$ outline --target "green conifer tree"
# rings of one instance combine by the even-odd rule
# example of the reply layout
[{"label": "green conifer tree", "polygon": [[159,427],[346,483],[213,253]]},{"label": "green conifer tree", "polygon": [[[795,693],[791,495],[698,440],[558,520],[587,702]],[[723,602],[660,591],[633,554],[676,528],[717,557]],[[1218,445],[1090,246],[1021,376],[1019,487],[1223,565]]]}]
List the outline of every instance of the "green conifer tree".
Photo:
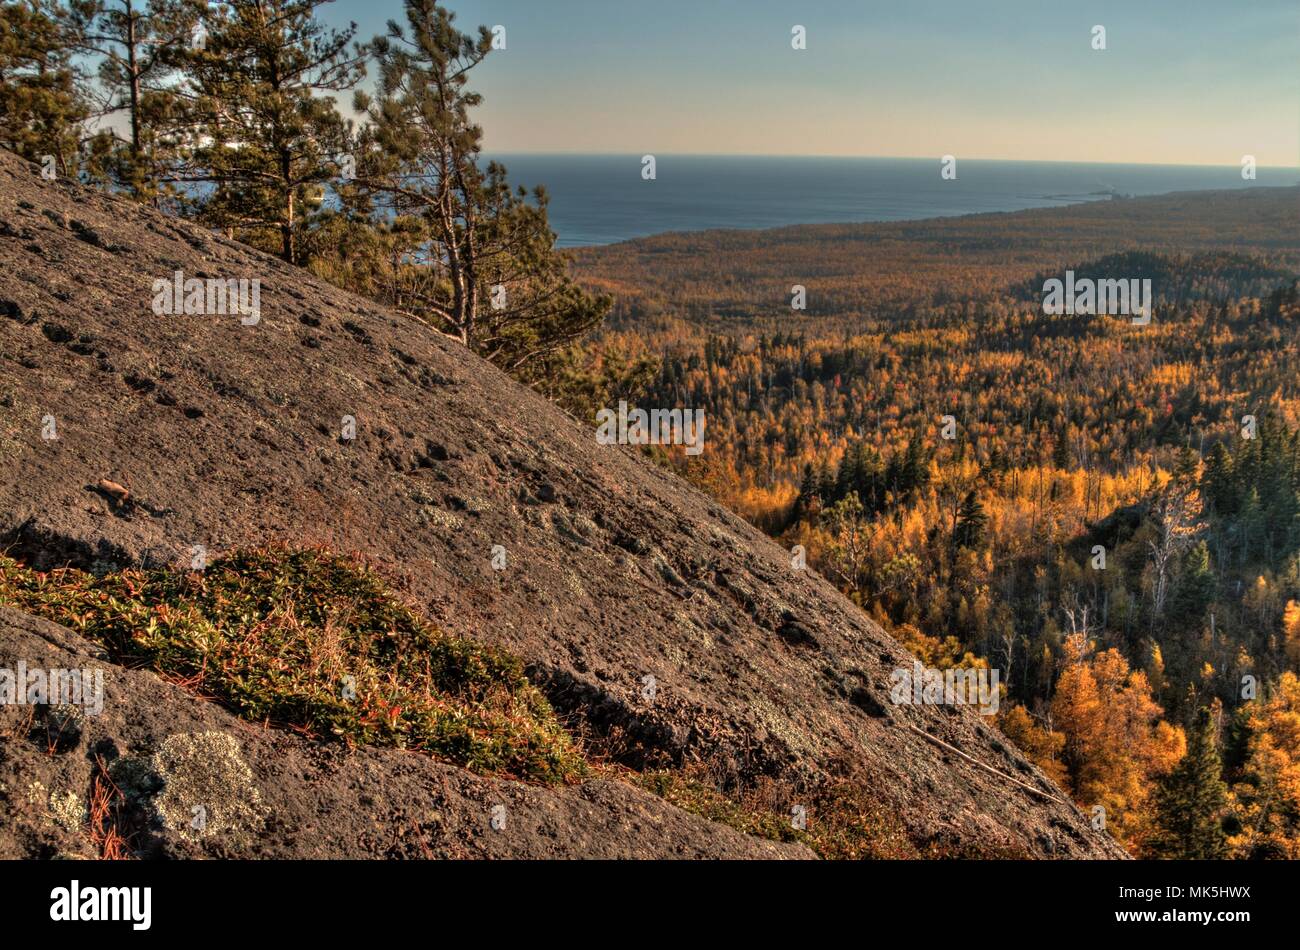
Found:
[{"label": "green conifer tree", "polygon": [[224,6],[206,8],[203,15],[204,43],[188,50],[183,63],[194,88],[190,117],[190,150],[187,178],[207,185],[192,205],[200,220],[296,264],[306,263],[299,249],[305,232],[319,220],[327,187],[347,171],[352,148],[350,130],[328,94],[353,88],[364,74],[364,51],[353,42],[355,24],[344,30],[327,29],[316,17],[316,10],[328,0],[228,0]]},{"label": "green conifer tree", "polygon": [[469,74],[493,49],[493,35],[483,26],[474,38],[455,28],[454,15],[433,0],[406,0],[406,26],[390,21],[388,34],[372,44],[380,75],[375,97],[357,94],[356,105],[370,120],[359,151],[358,185],[397,227],[413,221],[395,283],[394,306],[459,341],[526,381],[536,382],[545,377],[545,367],[602,322],[611,301],[585,293],[567,276],[567,259],[557,251],[547,217],[547,197],[543,189],[513,191],[501,164],[481,162],[482,132],[469,115],[482,98],[467,87]]},{"label": "green conifer tree", "polygon": [[1158,857],[1192,859],[1217,859],[1225,856],[1226,848],[1223,820],[1227,807],[1227,788],[1221,777],[1221,762],[1217,746],[1214,718],[1208,708],[1201,708],[1193,729],[1185,756],[1160,785],[1156,797],[1154,830],[1150,846],[1153,855]]},{"label": "green conifer tree", "polygon": [[66,9],[53,0],[21,0],[0,5],[0,145],[31,161],[45,164],[51,156],[54,171],[62,177],[74,177],[79,170],[83,125],[90,112],[74,62],[75,28]]},{"label": "green conifer tree", "polygon": [[988,516],[974,488],[964,496],[959,508],[953,533],[953,549],[978,547],[983,539],[988,522]]},{"label": "green conifer tree", "polygon": [[177,70],[183,51],[195,41],[201,6],[196,0],[71,0],[69,11],[75,28],[77,51],[98,59],[98,78],[107,100],[100,111],[102,116],[122,118],[125,129],[120,136],[110,126],[106,133],[108,144],[101,161],[106,179],[142,201],[157,197],[174,168],[181,134],[180,121],[183,86]]}]

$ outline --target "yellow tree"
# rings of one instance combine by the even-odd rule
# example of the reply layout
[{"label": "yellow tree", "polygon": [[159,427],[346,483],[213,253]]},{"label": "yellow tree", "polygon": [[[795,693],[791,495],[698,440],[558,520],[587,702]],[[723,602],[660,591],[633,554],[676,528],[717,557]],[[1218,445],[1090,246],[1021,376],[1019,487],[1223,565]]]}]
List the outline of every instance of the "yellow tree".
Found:
[{"label": "yellow tree", "polygon": [[1300,671],[1300,604],[1292,600],[1288,600],[1283,617],[1283,646],[1287,661],[1293,670]]},{"label": "yellow tree", "polygon": [[1266,698],[1250,702],[1245,713],[1249,736],[1246,761],[1242,778],[1233,788],[1235,809],[1242,830],[1228,842],[1237,854],[1244,857],[1280,856],[1300,859],[1300,677],[1285,671]]},{"label": "yellow tree", "polygon": [[1005,735],[1036,765],[1050,778],[1059,785],[1067,786],[1068,778],[1061,756],[1065,741],[1065,735],[1038,724],[1023,706],[1016,703],[999,716],[998,724]]},{"label": "yellow tree", "polygon": [[1161,720],[1163,709],[1153,700],[1148,680],[1144,672],[1131,670],[1126,660],[1114,648],[1090,655],[1090,643],[1081,635],[1073,635],[1066,640],[1066,667],[1060,677],[1052,703],[1052,723],[1065,737],[1062,754],[1070,791],[1082,806],[1103,806],[1111,831],[1130,848],[1139,848],[1149,823],[1149,801],[1155,782],[1181,760],[1186,748],[1184,731]]}]

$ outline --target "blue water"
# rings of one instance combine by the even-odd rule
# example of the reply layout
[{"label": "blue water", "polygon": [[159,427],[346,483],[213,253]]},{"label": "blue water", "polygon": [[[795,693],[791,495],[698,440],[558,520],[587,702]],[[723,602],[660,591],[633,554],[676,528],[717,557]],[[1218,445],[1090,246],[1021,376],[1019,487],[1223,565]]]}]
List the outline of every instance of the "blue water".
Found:
[{"label": "blue water", "polygon": [[1111,191],[1132,195],[1259,186],[1295,185],[1300,175],[1295,168],[1259,168],[1256,182],[1242,181],[1240,166],[1210,167],[958,160],[956,180],[941,180],[939,160],[871,158],[692,156],[658,155],[655,181],[642,180],[640,155],[503,154],[490,156],[505,164],[514,185],[544,185],[550,194],[550,221],[562,246],[605,244],[663,232],[724,228],[765,228],[796,224],[903,220],[1052,206],[1090,200],[1107,200]]}]

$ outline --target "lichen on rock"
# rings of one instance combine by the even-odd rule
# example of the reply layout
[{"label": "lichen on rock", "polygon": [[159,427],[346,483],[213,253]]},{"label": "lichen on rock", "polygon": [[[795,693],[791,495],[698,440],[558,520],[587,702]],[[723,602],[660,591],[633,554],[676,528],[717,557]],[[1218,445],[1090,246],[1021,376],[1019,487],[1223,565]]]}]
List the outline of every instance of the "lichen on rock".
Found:
[{"label": "lichen on rock", "polygon": [[224,834],[243,835],[259,828],[264,818],[264,808],[250,768],[244,760],[237,740],[222,731],[174,734],[163,741],[152,757],[152,769],[163,784],[154,801],[154,806],[165,828],[190,842]]},{"label": "lichen on rock", "polygon": [[56,824],[70,832],[76,832],[80,830],[86,819],[86,809],[81,799],[75,792],[68,791],[63,793],[52,792],[49,797],[49,807],[51,815]]}]

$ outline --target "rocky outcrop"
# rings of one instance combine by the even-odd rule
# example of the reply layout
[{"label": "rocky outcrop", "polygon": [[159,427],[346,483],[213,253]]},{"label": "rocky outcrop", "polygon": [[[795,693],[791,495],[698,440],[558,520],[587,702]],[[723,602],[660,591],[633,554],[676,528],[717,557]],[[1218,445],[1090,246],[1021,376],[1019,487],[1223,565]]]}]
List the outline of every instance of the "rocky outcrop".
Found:
[{"label": "rocky outcrop", "polygon": [[[617,735],[625,764],[705,762],[724,781],[743,784],[767,775],[799,786],[837,774],[857,774],[897,814],[914,843],[1057,857],[1116,857],[1122,853],[980,715],[967,707],[893,706],[888,675],[912,658],[822,577],[794,566],[788,552],[632,448],[598,445],[591,426],[576,421],[451,341],[265,255],[194,226],[67,183],[41,181],[34,168],[6,154],[0,166],[0,542],[33,566],[188,563],[197,545],[210,554],[270,539],[323,544],[364,557],[452,633],[503,646],[523,657],[554,703],[597,735]],[[178,271],[186,278],[259,281],[259,318],[155,313],[155,280],[172,281]],[[401,756],[405,769],[445,775],[477,819],[493,785]],[[629,790],[604,786],[578,793],[563,808],[612,808]],[[396,760],[360,752],[349,768]],[[393,783],[382,808],[419,810],[399,802]],[[103,479],[127,489],[127,498],[100,486]]]}]

